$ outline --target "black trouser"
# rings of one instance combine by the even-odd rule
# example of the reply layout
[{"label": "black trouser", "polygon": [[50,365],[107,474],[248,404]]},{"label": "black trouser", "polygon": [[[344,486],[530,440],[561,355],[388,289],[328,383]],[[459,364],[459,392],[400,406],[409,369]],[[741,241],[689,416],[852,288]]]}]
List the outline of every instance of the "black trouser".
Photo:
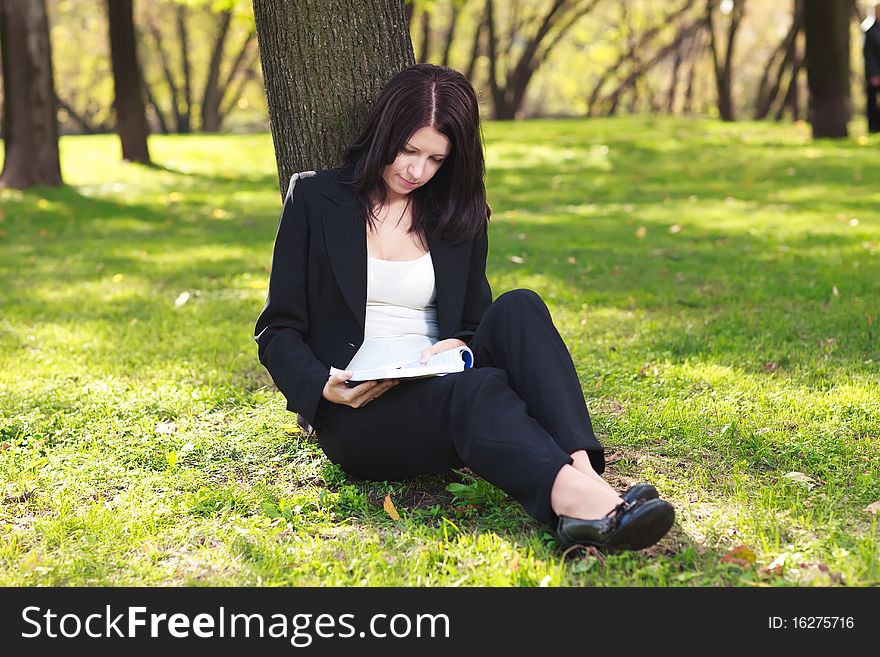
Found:
[{"label": "black trouser", "polygon": [[569,353],[542,299],[531,290],[519,289],[502,294],[490,305],[469,345],[475,356],[475,367],[460,373],[402,382],[359,409],[320,400],[314,424],[321,447],[327,456],[355,478],[378,480],[395,480],[422,474],[438,474],[463,465],[513,496],[533,518],[552,524],[557,520],[550,506],[550,491],[561,466],[572,463],[570,454],[585,449],[596,472],[604,471],[604,452],[594,434],[581,386]]},{"label": "black trouser", "polygon": [[869,84],[866,84],[868,131],[872,133],[880,132],[880,103],[878,103],[878,94],[880,94],[880,89],[873,87]]}]

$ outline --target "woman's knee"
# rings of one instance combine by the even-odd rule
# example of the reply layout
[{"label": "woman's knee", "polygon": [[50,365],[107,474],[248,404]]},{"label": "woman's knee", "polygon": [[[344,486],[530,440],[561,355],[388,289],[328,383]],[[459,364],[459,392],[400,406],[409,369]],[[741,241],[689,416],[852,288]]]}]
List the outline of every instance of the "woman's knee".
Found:
[{"label": "woman's knee", "polygon": [[527,310],[539,309],[542,312],[548,312],[544,301],[537,293],[532,290],[523,288],[508,291],[502,294],[494,300],[490,307],[490,311],[514,314]]}]

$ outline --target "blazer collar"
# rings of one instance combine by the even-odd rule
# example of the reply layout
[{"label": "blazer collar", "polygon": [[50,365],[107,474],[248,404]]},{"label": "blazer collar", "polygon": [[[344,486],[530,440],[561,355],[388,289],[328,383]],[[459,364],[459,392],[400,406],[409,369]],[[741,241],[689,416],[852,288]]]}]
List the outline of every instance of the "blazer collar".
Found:
[{"label": "blazer collar", "polygon": [[[323,221],[325,244],[333,273],[345,299],[363,331],[365,327],[367,266],[366,223],[359,216],[354,188],[344,182],[350,179],[350,169],[338,169],[322,194],[335,204],[324,212]],[[434,237],[429,229],[427,239],[435,274],[436,298],[440,339],[447,337],[458,331],[468,274],[472,241],[468,240],[455,244],[450,244]]]}]

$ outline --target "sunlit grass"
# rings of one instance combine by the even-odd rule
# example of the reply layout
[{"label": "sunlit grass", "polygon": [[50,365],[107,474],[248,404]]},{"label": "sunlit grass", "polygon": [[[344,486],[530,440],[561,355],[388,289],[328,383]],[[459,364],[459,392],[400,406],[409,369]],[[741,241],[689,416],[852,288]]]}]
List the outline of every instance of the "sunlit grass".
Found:
[{"label": "sunlit grass", "polygon": [[[634,118],[486,124],[489,195],[493,210],[489,272],[494,294],[525,286],[541,293],[573,355],[596,428],[609,453],[608,478],[621,488],[636,480],[651,480],[677,508],[677,526],[659,545],[645,552],[561,560],[548,529],[535,524],[504,493],[465,472],[398,483],[352,482],[303,436],[258,361],[250,332],[263,303],[280,201],[269,135],[153,137],[150,145],[156,168],[121,163],[115,136],[69,137],[61,141],[66,188],[0,193],[0,584],[421,585],[863,585],[880,583],[876,517],[865,509],[880,498],[880,387],[878,381],[880,190],[873,183],[878,137],[814,143],[806,126]],[[402,518],[393,522],[381,506],[389,494]],[[724,559],[737,546],[745,546],[746,560]]]}]

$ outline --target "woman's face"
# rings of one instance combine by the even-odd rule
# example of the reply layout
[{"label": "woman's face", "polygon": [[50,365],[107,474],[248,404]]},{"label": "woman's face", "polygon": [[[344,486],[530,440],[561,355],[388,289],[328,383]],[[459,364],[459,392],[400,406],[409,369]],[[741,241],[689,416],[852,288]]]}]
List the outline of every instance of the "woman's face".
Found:
[{"label": "woman's face", "polygon": [[451,150],[450,139],[432,127],[428,126],[419,129],[412,135],[394,161],[383,169],[383,179],[392,198],[397,195],[406,196],[413,190],[427,183],[439,169]]}]

